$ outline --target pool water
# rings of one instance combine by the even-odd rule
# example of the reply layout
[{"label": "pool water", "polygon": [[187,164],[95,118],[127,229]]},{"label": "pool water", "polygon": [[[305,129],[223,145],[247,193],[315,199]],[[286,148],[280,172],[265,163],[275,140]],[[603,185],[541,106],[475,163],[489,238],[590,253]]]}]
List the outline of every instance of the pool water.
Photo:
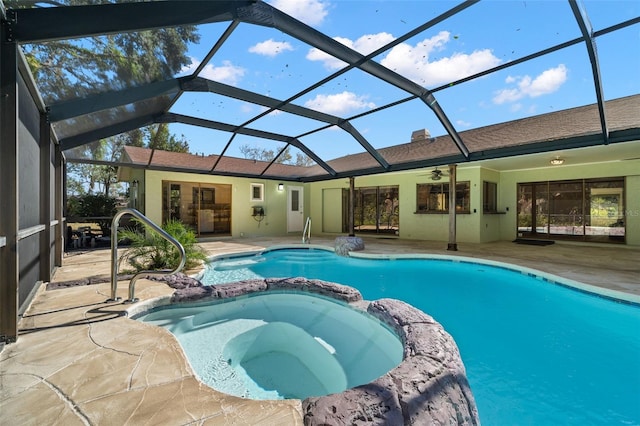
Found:
[{"label": "pool water", "polygon": [[487,425],[640,425],[640,306],[628,303],[621,303],[556,284],[529,274],[479,263],[404,258],[376,260],[337,256],[329,251],[314,249],[269,250],[258,255],[228,258],[211,263],[204,275],[203,282],[214,284],[248,278],[301,276],[345,284],[359,289],[365,299],[395,298],[402,300],[431,315],[451,333],[459,347],[482,422]]},{"label": "pool water", "polygon": [[228,394],[251,399],[300,399],[340,392],[352,387],[371,382],[402,362],[403,346],[398,336],[377,319],[344,303],[324,297],[297,292],[279,293],[270,292],[241,297],[219,303],[187,304],[159,308],[136,319],[164,327],[174,334],[182,346],[193,369],[202,381],[212,387]]}]

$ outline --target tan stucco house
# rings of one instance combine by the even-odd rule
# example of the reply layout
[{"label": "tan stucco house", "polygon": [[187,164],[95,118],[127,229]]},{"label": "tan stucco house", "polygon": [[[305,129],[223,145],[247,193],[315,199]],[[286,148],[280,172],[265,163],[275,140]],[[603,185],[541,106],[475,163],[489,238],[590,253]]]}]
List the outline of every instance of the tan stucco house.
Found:
[{"label": "tan stucco house", "polygon": [[[190,155],[132,147],[124,148],[122,161],[132,165],[120,167],[120,179],[130,182],[131,204],[159,223],[175,217],[193,227],[200,237],[283,235],[287,233],[301,233],[307,218],[311,218],[313,234],[342,234],[348,231],[349,178],[354,177],[354,230],[356,234],[379,234],[409,239],[448,241],[449,235],[449,156],[454,155],[456,149],[449,136],[430,137],[427,131],[398,130],[398,140],[412,135],[412,141],[378,150],[398,171],[377,172],[375,159],[367,152],[334,159],[326,163],[334,170],[357,169],[351,176],[330,177],[318,166],[303,167],[228,157]],[[472,161],[456,164],[456,226],[458,242],[486,242],[521,238],[640,245],[640,141],[624,139],[631,129],[640,129],[640,96],[636,95],[607,102],[606,107],[611,119],[611,138],[607,145],[590,140],[600,131],[596,105],[587,106],[461,132],[470,149]],[[271,177],[265,173],[262,178],[229,176],[264,169],[280,177]],[[434,167],[410,170],[402,169],[416,161],[431,161]],[[474,153],[482,158],[474,162]]]}]

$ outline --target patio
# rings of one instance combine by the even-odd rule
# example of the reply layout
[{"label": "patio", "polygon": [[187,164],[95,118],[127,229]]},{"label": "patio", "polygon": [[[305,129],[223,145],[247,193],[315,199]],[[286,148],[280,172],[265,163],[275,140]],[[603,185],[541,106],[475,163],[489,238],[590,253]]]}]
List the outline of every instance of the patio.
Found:
[{"label": "patio", "polygon": [[[224,395],[199,383],[191,371],[175,339],[167,331],[128,319],[123,312],[128,305],[105,301],[111,292],[109,282],[47,291],[43,284],[20,322],[18,342],[5,346],[0,356],[0,424],[169,424],[301,425],[302,418],[299,401],[251,401]],[[623,246],[595,246],[560,243],[544,247],[514,244],[509,241],[484,244],[461,244],[455,255],[509,262],[609,290],[627,293],[630,299],[640,303],[640,266],[637,261],[640,249]],[[56,271],[53,283],[109,274],[109,249],[70,252],[65,256],[62,267]],[[386,238],[365,237],[365,253],[378,254],[424,253],[447,254],[442,242],[408,241]],[[211,256],[257,250],[279,244],[298,244],[299,238],[290,236],[281,238],[229,239],[201,243]],[[171,289],[159,282],[139,280],[135,294],[143,300],[172,293]],[[333,238],[313,237],[311,243],[333,247]],[[120,282],[118,294],[126,298],[127,282]]]}]

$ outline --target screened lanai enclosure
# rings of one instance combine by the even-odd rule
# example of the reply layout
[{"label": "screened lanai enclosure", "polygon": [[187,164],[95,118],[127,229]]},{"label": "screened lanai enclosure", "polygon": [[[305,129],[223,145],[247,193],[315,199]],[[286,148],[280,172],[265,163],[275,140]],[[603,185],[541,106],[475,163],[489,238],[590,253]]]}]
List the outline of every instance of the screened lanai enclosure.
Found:
[{"label": "screened lanai enclosure", "polygon": [[[576,159],[583,162],[629,157],[628,143],[640,140],[636,110],[618,109],[612,114],[608,102],[640,94],[638,34],[640,23],[639,3],[632,1],[322,1],[147,1],[125,2],[69,0],[49,1],[18,0],[1,2],[0,195],[4,204],[0,214],[0,341],[11,342],[17,338],[17,320],[36,290],[62,262],[65,221],[65,176],[71,164],[121,165],[123,145],[151,148],[149,159],[135,168],[306,183],[430,167],[469,163],[587,147],[603,147],[595,157]],[[361,202],[358,226],[384,233],[396,233],[398,204],[392,186],[358,189]],[[518,119],[589,106],[586,122],[562,122],[560,126],[542,126],[533,134],[518,134]],[[224,187],[193,186],[182,190],[201,213],[227,203]],[[161,150],[151,143],[159,128],[169,134],[166,140],[199,156],[201,161],[176,164],[162,160]],[[542,213],[522,221],[526,232],[548,227],[556,219]],[[469,130],[490,127],[504,132],[500,139]],[[422,189],[444,200],[442,185]],[[194,213],[165,209],[165,217]],[[173,184],[167,183],[165,196],[170,207]],[[426,129],[414,141],[408,137],[417,129]],[[521,188],[523,195],[540,188]],[[226,227],[222,216],[214,226]],[[572,215],[559,206],[557,214]]]}]

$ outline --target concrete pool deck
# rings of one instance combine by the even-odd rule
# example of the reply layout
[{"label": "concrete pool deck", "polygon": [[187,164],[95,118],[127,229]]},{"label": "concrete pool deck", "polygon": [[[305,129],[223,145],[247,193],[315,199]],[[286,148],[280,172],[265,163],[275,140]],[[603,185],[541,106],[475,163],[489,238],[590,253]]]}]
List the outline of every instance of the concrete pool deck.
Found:
[{"label": "concrete pool deck", "polygon": [[[0,424],[41,425],[50,424],[79,425],[200,424],[225,425],[303,425],[300,401],[252,401],[225,395],[199,383],[185,359],[177,342],[167,331],[127,318],[124,311],[130,306],[119,302],[105,302],[110,294],[110,283],[50,290],[41,287],[21,320],[18,341],[5,346],[0,354]],[[558,243],[548,246],[533,246],[502,242],[479,244],[459,243],[457,252],[446,252],[446,243],[365,237],[365,253],[378,254],[424,253],[472,257],[511,263],[603,288],[640,296],[640,248],[612,245],[585,245]],[[68,253],[52,281],[59,282],[110,274],[110,250],[93,250]],[[210,256],[258,250],[275,245],[300,243],[299,236],[278,238],[226,239],[201,243]],[[142,301],[174,292],[161,282],[138,280],[136,294]],[[311,243],[333,247],[334,237],[312,237]],[[118,295],[126,299],[128,282],[119,282]]]}]

